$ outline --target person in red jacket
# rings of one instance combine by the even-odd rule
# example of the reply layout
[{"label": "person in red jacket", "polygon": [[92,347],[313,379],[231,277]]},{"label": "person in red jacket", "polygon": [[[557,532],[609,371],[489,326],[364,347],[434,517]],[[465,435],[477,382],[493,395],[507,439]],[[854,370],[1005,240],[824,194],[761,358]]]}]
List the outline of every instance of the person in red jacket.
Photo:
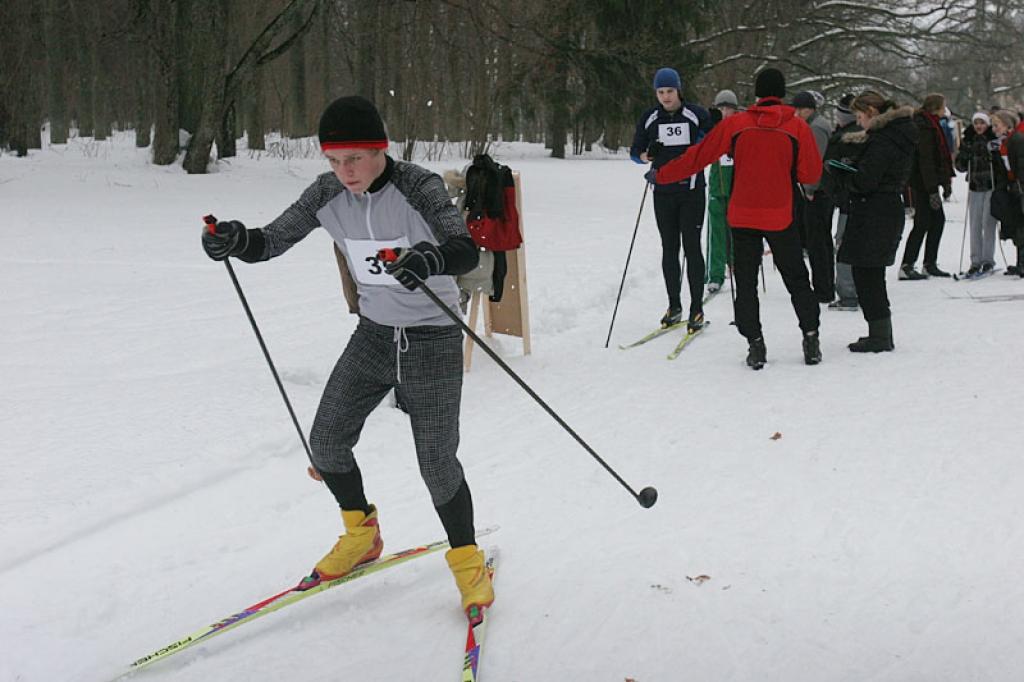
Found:
[{"label": "person in red jacket", "polygon": [[733,187],[727,214],[728,224],[732,227],[736,291],[735,310],[737,328],[750,344],[746,363],[753,369],[761,369],[766,362],[766,352],[759,315],[757,276],[763,253],[763,239],[768,241],[777,267],[788,291],[802,331],[804,360],[809,365],[819,364],[821,356],[818,334],[820,310],[803,260],[800,236],[793,222],[793,205],[797,184],[816,184],[822,175],[822,160],[810,126],[796,116],[793,108],[782,103],[786,91],[783,73],[773,68],[765,68],[757,75],[755,83],[756,104],[720,122],[702,141],[659,169],[656,180],[660,183],[671,183],[692,175],[728,152],[734,160]]}]

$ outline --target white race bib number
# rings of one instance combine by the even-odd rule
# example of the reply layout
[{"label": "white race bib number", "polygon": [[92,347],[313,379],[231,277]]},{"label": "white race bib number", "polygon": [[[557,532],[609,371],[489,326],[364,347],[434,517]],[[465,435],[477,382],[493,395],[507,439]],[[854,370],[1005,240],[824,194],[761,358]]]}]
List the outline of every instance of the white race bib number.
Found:
[{"label": "white race bib number", "polygon": [[665,146],[674,146],[687,145],[691,144],[690,133],[690,127],[688,123],[683,122],[681,123],[667,123],[659,124],[658,140]]},{"label": "white race bib number", "polygon": [[402,286],[397,280],[386,272],[384,268],[385,264],[378,257],[378,252],[382,249],[409,248],[409,242],[407,238],[403,237],[396,240],[361,240],[345,239],[345,247],[353,270],[353,274],[359,284],[374,286]]},{"label": "white race bib number", "polygon": [[719,162],[720,166],[724,167],[729,166],[734,166],[734,159],[728,154],[724,154],[720,157]]}]

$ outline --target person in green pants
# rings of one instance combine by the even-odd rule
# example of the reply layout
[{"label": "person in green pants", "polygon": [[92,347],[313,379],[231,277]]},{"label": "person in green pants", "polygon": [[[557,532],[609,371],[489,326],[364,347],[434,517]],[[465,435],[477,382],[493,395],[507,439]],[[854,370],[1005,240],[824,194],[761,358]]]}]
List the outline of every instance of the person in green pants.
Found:
[{"label": "person in green pants", "polygon": [[[727,153],[710,166],[708,211],[710,228],[708,232],[708,248],[707,293],[713,294],[719,291],[724,283],[726,263],[730,261],[726,215],[732,184],[733,160]],[[737,112],[739,108],[737,97],[732,90],[722,90],[715,97],[711,114],[713,122],[717,122]]]}]

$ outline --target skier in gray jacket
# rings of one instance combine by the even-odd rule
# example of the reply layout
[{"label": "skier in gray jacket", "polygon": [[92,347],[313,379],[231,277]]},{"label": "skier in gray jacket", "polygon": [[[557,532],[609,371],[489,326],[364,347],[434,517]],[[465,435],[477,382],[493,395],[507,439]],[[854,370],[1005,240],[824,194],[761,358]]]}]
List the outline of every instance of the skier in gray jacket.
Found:
[{"label": "skier in gray jacket", "polygon": [[[327,382],[309,437],[316,477],[323,480],[338,502],[346,531],[299,586],[304,590],[351,572],[356,567],[379,557],[383,548],[376,507],[368,502],[353,451],[367,416],[393,388],[409,413],[420,471],[451,544],[446,557],[461,594],[463,609],[474,618],[495,599],[481,550],[476,547],[471,494],[457,456],[462,378],[461,329],[417,286],[424,281],[452,311],[458,313],[458,291],[453,277],[475,268],[479,254],[439,175],[413,164],[394,160],[386,154],[388,142],[383,122],[373,104],[362,97],[344,97],[329,104],[320,121],[318,141],[333,171],[320,175],[282,215],[261,229],[247,229],[238,221],[219,222],[214,233],[203,233],[202,245],[214,261],[233,256],[250,263],[276,258],[319,226],[327,230],[342,253],[358,294],[359,323]],[[397,261],[386,265],[377,256],[381,248],[398,251]]]}]

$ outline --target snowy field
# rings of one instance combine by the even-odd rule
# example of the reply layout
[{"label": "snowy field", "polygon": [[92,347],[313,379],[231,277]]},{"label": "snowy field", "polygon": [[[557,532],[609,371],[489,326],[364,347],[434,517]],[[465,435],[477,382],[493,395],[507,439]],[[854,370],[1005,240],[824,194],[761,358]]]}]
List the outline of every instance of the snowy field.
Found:
[{"label": "snowy field", "polygon": [[[501,546],[502,557],[482,673],[486,682],[583,681],[1018,681],[1024,669],[1024,462],[1021,458],[1023,301],[976,302],[966,295],[1024,294],[1024,282],[999,275],[977,282],[890,282],[897,352],[855,356],[845,348],[867,328],[859,313],[822,311],[822,365],[803,365],[796,317],[769,259],[762,311],[770,364],[759,373],[744,367],[745,342],[734,332],[728,290],[706,306],[712,326],[673,363],[664,359],[674,342],[665,338],[626,353],[613,347],[649,332],[665,308],[653,211],[648,202],[610,350],[603,346],[643,186],[639,168],[621,157],[552,161],[536,146],[499,147],[495,156],[522,172],[534,354],[523,358],[520,340],[495,336],[495,349],[636,489],[655,484],[660,502],[645,511],[479,350],[464,389],[461,455],[476,503],[477,526],[501,525],[486,541]],[[236,158],[204,177],[152,166],[123,133],[110,142],[60,146],[0,162],[0,680],[103,682],[133,660],[298,581],[331,545],[341,526],[331,494],[305,476],[306,459],[223,265],[208,261],[200,247],[201,216],[208,213],[258,226],[278,215],[326,165],[323,161]],[[138,680],[456,680],[466,629],[452,578],[438,554],[307,600],[161,662],[135,676]],[[346,311],[328,236],[319,230],[283,257],[236,270],[302,423],[309,427],[325,380],[357,321]],[[370,498],[379,507],[386,552],[443,536],[418,473],[406,416],[385,404],[370,417],[357,451]],[[939,265],[957,270],[967,191],[957,178]],[[454,161],[425,164],[438,171],[465,165]]]}]

